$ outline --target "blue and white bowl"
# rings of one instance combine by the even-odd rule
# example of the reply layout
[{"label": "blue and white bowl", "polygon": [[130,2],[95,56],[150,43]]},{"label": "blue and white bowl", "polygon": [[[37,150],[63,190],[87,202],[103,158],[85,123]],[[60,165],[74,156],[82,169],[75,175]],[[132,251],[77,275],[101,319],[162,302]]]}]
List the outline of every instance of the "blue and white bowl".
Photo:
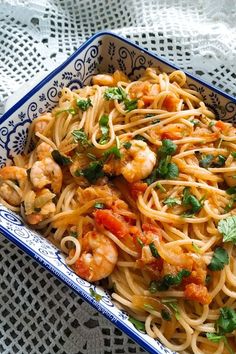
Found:
[{"label": "blue and white bowl", "polygon": [[[86,42],[67,60],[59,67],[52,72],[21,99],[0,118],[0,167],[4,166],[7,160],[13,156],[22,152],[26,139],[29,124],[42,113],[51,109],[57,104],[62,87],[68,87],[72,90],[81,87],[85,84],[90,84],[91,78],[96,73],[111,72],[120,69],[133,79],[137,79],[144,71],[146,67],[158,67],[161,71],[170,72],[178,68],[162,59],[123,38],[108,32],[100,32],[92,37]],[[109,296],[102,288],[91,284],[75,275],[71,269],[66,266],[64,255],[48,241],[25,225],[22,218],[0,204],[0,232],[71,288],[86,301],[144,348],[151,353],[168,354],[174,353],[165,347],[158,341],[137,330],[128,320],[128,316],[126,312],[117,308],[112,302]],[[187,74],[189,87],[200,92],[207,106],[215,113],[217,118],[225,121],[236,122],[236,99]],[[102,299],[98,302],[91,295],[91,289],[102,295]]]}]

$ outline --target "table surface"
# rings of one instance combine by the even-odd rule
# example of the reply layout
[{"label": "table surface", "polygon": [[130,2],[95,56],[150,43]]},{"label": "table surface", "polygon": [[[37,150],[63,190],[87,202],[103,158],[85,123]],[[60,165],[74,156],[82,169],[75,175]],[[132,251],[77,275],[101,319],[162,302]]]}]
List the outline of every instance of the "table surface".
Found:
[{"label": "table surface", "polygon": [[[236,33],[235,28],[236,0],[193,0],[164,0],[160,1],[138,0],[61,0],[2,0],[0,6],[0,113],[6,109],[6,99],[10,98],[7,103],[8,108],[23,92],[21,85],[27,81],[26,88],[33,84],[35,76],[55,67],[60,63],[91,35],[100,30],[109,29],[134,41],[144,47],[157,53],[227,92],[236,96],[235,67],[236,47]],[[0,235],[0,354],[36,354],[123,353],[142,353],[146,352],[117,329],[69,289],[16,247]]]}]

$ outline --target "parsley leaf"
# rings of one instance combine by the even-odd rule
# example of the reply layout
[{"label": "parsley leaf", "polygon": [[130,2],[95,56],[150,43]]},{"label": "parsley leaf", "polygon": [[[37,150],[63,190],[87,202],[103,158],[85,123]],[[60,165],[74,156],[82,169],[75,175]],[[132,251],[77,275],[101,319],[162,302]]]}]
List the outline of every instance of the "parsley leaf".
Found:
[{"label": "parsley leaf", "polygon": [[97,202],[94,204],[94,208],[99,209],[104,209],[105,206],[104,203],[101,203]]},{"label": "parsley leaf", "polygon": [[138,320],[130,316],[129,317],[129,321],[134,325],[137,330],[144,332],[146,332],[145,327],[145,323]]},{"label": "parsley leaf", "polygon": [[212,167],[218,167],[216,168],[223,167],[225,165],[226,157],[224,155],[220,155],[220,153],[216,158],[216,159],[214,162],[213,160]]},{"label": "parsley leaf", "polygon": [[227,194],[231,195],[236,194],[236,187],[231,187],[227,189],[226,192]]},{"label": "parsley leaf", "polygon": [[93,106],[90,98],[86,99],[77,99],[76,103],[79,108],[83,111],[87,111],[89,107],[92,107]]},{"label": "parsley leaf", "polygon": [[129,100],[130,99],[126,99],[124,100],[125,110],[129,112],[135,109],[137,109],[137,101],[139,100],[135,99]]},{"label": "parsley leaf", "polygon": [[151,251],[153,257],[158,258],[160,258],[160,256],[154,244],[154,242],[153,242],[149,244],[149,247]]},{"label": "parsley leaf", "polygon": [[236,216],[230,216],[226,218],[221,220],[220,221],[218,224],[218,230],[223,236],[223,242],[231,242],[236,243]]},{"label": "parsley leaf", "polygon": [[129,142],[125,142],[123,145],[126,150],[129,150],[131,148],[132,144]]},{"label": "parsley leaf", "polygon": [[51,154],[55,162],[60,166],[66,166],[72,163],[72,162],[71,158],[63,155],[57,150],[53,150]]},{"label": "parsley leaf", "polygon": [[55,115],[56,117],[60,114],[66,112],[72,115],[75,115],[77,113],[75,109],[73,108],[68,108],[70,109],[66,109],[58,111],[57,111]]},{"label": "parsley leaf", "polygon": [[109,124],[108,126],[109,119],[108,115],[104,115],[100,118],[99,122],[99,126],[102,134],[102,136],[99,141],[99,143],[103,145],[107,143],[109,135]]},{"label": "parsley leaf", "polygon": [[146,179],[143,180],[149,185],[155,182],[158,178],[158,168],[155,168],[151,173]]},{"label": "parsley leaf", "polygon": [[209,269],[212,271],[219,271],[223,269],[225,265],[229,264],[229,257],[227,252],[224,248],[218,247],[214,250],[214,253],[210,263],[208,266],[208,270]]},{"label": "parsley leaf", "polygon": [[95,300],[99,302],[102,298],[102,296],[97,293],[96,292],[94,289],[90,288],[89,290],[91,295]]},{"label": "parsley leaf", "polygon": [[103,167],[102,163],[99,161],[92,161],[86,168],[79,170],[76,171],[75,174],[76,177],[82,176],[84,177],[91,183],[95,182],[97,179],[104,176]]},{"label": "parsley leaf", "polygon": [[227,333],[230,333],[236,329],[236,313],[233,309],[226,307],[220,309],[220,315],[217,321],[216,322],[216,327],[220,335]]},{"label": "parsley leaf", "polygon": [[211,164],[214,158],[214,156],[212,155],[206,155],[206,156],[202,158],[199,162],[199,166],[204,168],[208,168]]},{"label": "parsley leaf", "polygon": [[127,95],[123,88],[119,87],[113,87],[106,89],[104,94],[104,98],[107,100],[115,100],[122,101],[126,99],[127,97]]},{"label": "parsley leaf", "polygon": [[108,158],[112,155],[113,155],[117,158],[120,159],[121,157],[121,153],[117,146],[114,146],[112,147],[108,150],[103,153],[104,161],[105,162],[106,162]]},{"label": "parsley leaf", "polygon": [[87,147],[92,145],[91,144],[88,140],[87,134],[85,133],[83,129],[79,129],[81,130],[74,130],[72,133],[72,137],[73,135],[74,140],[76,143],[80,143],[83,147]]},{"label": "parsley leaf", "polygon": [[232,157],[235,158],[236,158],[236,152],[231,152]]},{"label": "parsley leaf", "polygon": [[219,343],[223,338],[224,340],[224,337],[225,336],[214,333],[206,333],[207,338],[211,341],[215,343]]},{"label": "parsley leaf", "polygon": [[168,298],[166,299],[162,299],[161,302],[165,304],[171,309],[173,310],[176,318],[178,321],[180,318],[180,314],[177,302],[177,300],[172,298]]},{"label": "parsley leaf", "polygon": [[152,280],[149,287],[149,291],[152,293],[154,293],[157,291],[165,291],[169,289],[169,287],[173,286],[177,286],[180,285],[184,277],[187,277],[192,273],[188,270],[184,269],[180,271],[175,275],[171,274],[169,274],[165,275],[161,280],[153,281]]},{"label": "parsley leaf", "polygon": [[160,159],[158,167],[158,172],[161,177],[165,179],[173,179],[177,178],[179,174],[179,170],[177,165],[174,163],[170,162],[171,156],[167,156],[161,159]]},{"label": "parsley leaf", "polygon": [[170,206],[168,207],[172,207],[176,205],[181,205],[181,200],[177,199],[178,198],[174,198],[168,197],[170,198],[166,198],[163,203],[164,204]]},{"label": "parsley leaf", "polygon": [[173,155],[176,151],[177,147],[178,146],[171,141],[173,140],[165,139],[162,142],[162,146],[159,148],[158,153],[161,156]]},{"label": "parsley leaf", "polygon": [[186,206],[191,206],[191,210],[187,211],[190,213],[195,213],[197,212],[202,208],[203,204],[202,202],[198,200],[195,196],[190,193],[190,189],[189,187],[185,187],[183,193],[183,205]]}]

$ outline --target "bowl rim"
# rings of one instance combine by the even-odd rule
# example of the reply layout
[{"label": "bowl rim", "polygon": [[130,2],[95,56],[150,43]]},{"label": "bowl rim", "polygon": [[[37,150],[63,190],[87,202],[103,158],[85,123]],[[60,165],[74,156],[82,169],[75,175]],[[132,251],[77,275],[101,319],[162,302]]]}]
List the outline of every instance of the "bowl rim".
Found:
[{"label": "bowl rim", "polygon": [[236,105],[236,98],[215,87],[204,80],[198,78],[187,71],[182,69],[178,66],[168,60],[153,52],[143,48],[130,40],[125,38],[110,31],[99,31],[92,36],[87,40],[71,55],[61,64],[46,76],[35,86],[26,94],[18,101],[6,112],[0,117],[0,124],[2,123],[18,109],[22,105],[30,98],[49,81],[56,75],[61,71],[85,49],[91,42],[100,37],[107,35],[115,38],[120,40],[146,54],[150,55],[152,58],[157,59],[164,64],[166,64],[172,68],[176,70],[182,70],[186,75],[188,77],[207,87],[207,88],[224,97]]},{"label": "bowl rim", "polygon": [[[70,56],[66,60],[47,75],[27,93],[0,117],[0,125],[8,118],[47,83],[58,74],[79,55],[82,51],[88,47],[91,42],[100,37],[107,36],[113,37],[135,48],[141,52],[147,54],[153,58],[158,60],[176,70],[183,70],[187,76],[192,79],[208,88],[212,91],[224,97],[236,105],[236,99],[232,96],[224,92],[203,80],[198,78],[184,70],[181,69],[176,65],[162,57],[152,52],[147,50],[127,39],[110,31],[99,31],[92,36],[87,40]],[[123,321],[116,316],[116,322],[112,321],[105,311],[103,314],[96,306],[91,299],[86,297],[76,289],[71,287],[69,283],[62,277],[52,270],[53,266],[47,261],[36,258],[34,253],[26,243],[21,243],[18,239],[13,237],[9,231],[0,227],[1,233],[17,246],[39,263],[44,268],[75,292],[84,300],[109,320],[112,324],[116,326],[131,338],[139,345],[152,354],[162,354],[158,348],[154,348],[152,344],[145,338],[141,336],[126,325]]]}]

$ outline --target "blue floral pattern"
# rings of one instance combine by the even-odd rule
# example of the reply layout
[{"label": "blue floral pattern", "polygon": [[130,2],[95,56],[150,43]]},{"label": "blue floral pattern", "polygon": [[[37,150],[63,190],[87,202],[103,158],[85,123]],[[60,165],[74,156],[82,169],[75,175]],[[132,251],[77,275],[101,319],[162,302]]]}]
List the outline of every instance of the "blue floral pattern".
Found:
[{"label": "blue floral pattern", "polygon": [[[123,39],[111,34],[100,34],[96,35],[81,48],[64,64],[56,70],[40,84],[31,93],[27,95],[10,111],[5,114],[0,120],[0,167],[4,166],[8,158],[23,152],[29,124],[38,116],[44,112],[52,109],[57,103],[63,88],[67,87],[74,90],[90,82],[93,75],[99,72],[113,72],[118,68],[133,79],[138,79],[147,66],[156,66],[161,71],[169,72],[174,70],[169,64]],[[0,231],[24,250],[45,267],[78,293],[83,298],[149,351],[153,353],[166,354],[174,353],[159,342],[136,330],[128,320],[128,314],[114,305],[109,294],[100,287],[95,286],[80,278],[65,264],[65,257],[49,242],[34,231],[25,226],[23,220],[17,215],[0,205]],[[189,78],[189,87],[198,91],[202,96],[207,105],[215,112],[217,118],[227,121],[236,122],[236,106],[235,101],[215,91],[200,81]],[[89,290],[91,288],[103,297],[98,303],[91,295]]]}]

